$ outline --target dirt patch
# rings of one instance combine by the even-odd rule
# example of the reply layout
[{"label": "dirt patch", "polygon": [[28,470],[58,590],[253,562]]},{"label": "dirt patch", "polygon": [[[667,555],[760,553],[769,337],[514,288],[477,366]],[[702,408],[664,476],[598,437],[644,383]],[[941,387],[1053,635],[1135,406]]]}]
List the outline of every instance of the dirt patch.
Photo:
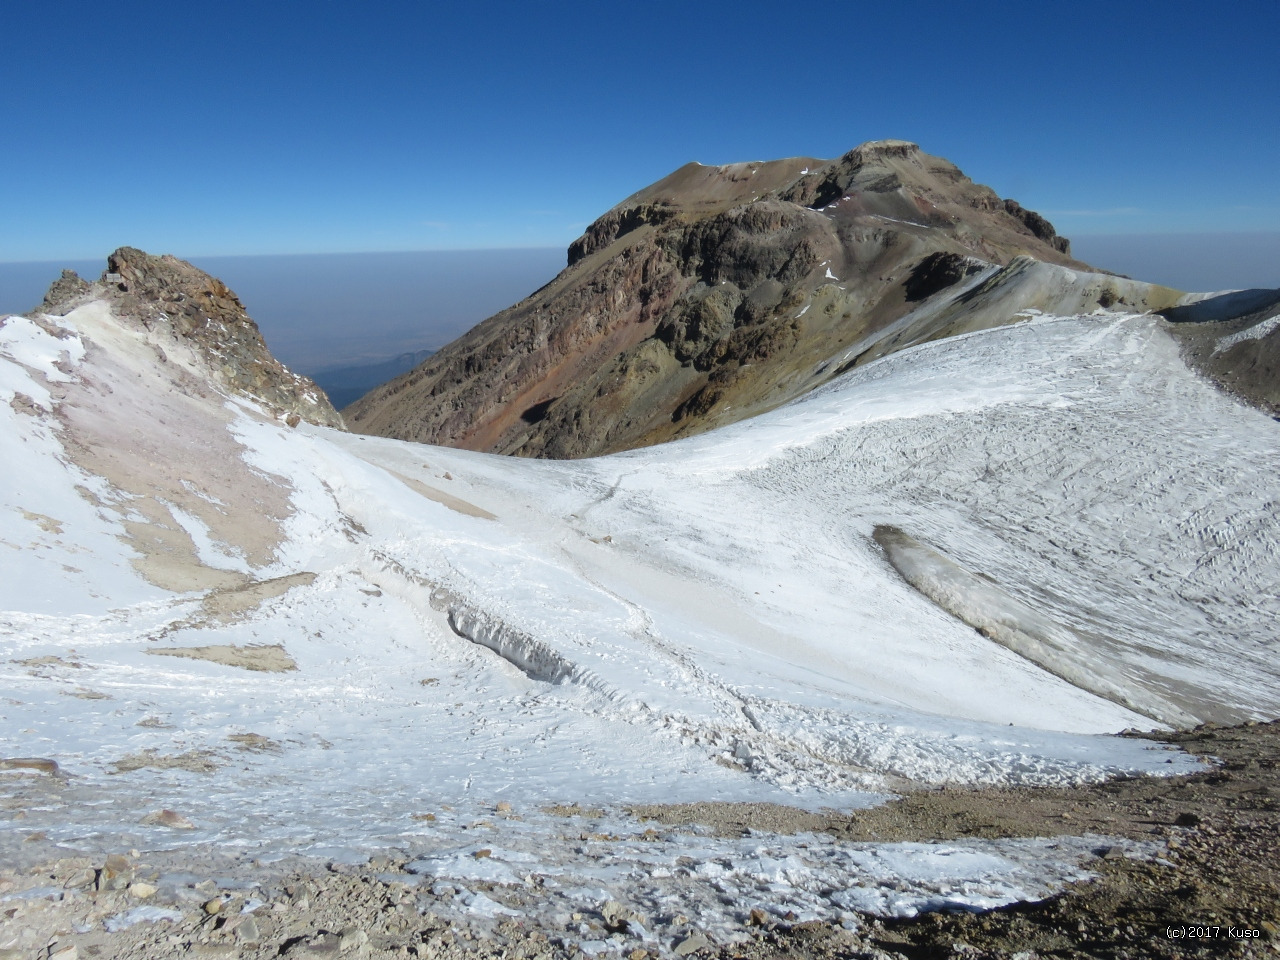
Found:
[{"label": "dirt patch", "polygon": [[41,773],[56,777],[63,776],[60,766],[56,761],[46,758],[0,758],[0,771],[9,771]]},{"label": "dirt patch", "polygon": [[20,659],[14,659],[9,662],[22,666],[28,667],[33,675],[48,675],[40,668],[63,667],[78,669],[85,669],[87,665],[81,662],[72,660],[66,660],[56,655],[47,655]]},{"label": "dirt patch", "polygon": [[64,690],[60,691],[61,695],[73,697],[88,700],[104,700],[113,699],[110,695],[87,688],[81,687],[71,691]]},{"label": "dirt patch", "polygon": [[582,817],[596,819],[604,816],[605,811],[597,808],[587,808],[576,803],[572,804],[559,804],[543,807],[542,812],[550,815],[564,817]]},{"label": "dirt patch", "polygon": [[130,506],[145,520],[127,519],[122,521],[131,545],[140,553],[130,561],[135,570],[149,582],[164,589],[179,593],[235,588],[248,580],[244,574],[210,567],[199,561],[191,536],[176,523],[167,505],[154,499],[145,498],[131,502]]},{"label": "dirt patch", "polygon": [[669,805],[659,804],[640,804],[627,807],[625,812],[642,821],[654,821],[673,826],[686,826],[699,825],[712,828],[720,836],[738,836],[753,832],[771,832],[787,835],[803,832],[836,833],[840,825],[850,820],[850,816],[834,812],[813,812],[774,803],[728,803],[711,801]]},{"label": "dirt patch", "polygon": [[292,514],[287,481],[251,468],[243,459],[245,448],[229,431],[234,416],[223,406],[224,397],[208,385],[204,363],[185,341],[134,321],[117,322],[103,302],[81,307],[73,317],[87,352],[81,368],[92,373],[69,382],[55,413],[63,425],[62,442],[69,457],[82,469],[107,479],[118,494],[105,505],[121,515],[128,542],[140,553],[133,565],[150,583],[177,592],[235,587],[249,579],[244,574],[207,566],[200,559],[193,540],[175,516],[174,510],[202,522],[212,540],[254,567],[272,563],[282,534],[280,521]]},{"label": "dirt patch", "polygon": [[497,519],[495,515],[467,501],[452,495],[393,470],[387,471],[400,480],[417,493],[450,509],[468,516],[491,520]]},{"label": "dirt patch", "polygon": [[203,600],[201,612],[206,624],[226,624],[241,619],[266,601],[282,595],[292,588],[312,584],[317,576],[314,572],[305,571],[286,576],[227,587],[211,591]]},{"label": "dirt patch", "polygon": [[128,754],[113,764],[113,773],[120,774],[147,768],[164,770],[177,769],[202,773],[214,773],[220,765],[215,762],[216,755],[209,751],[193,750],[178,755],[164,755],[151,748],[137,753]]},{"label": "dirt patch", "polygon": [[44,532],[59,535],[63,533],[63,526],[62,522],[42,514],[36,513],[23,509],[21,512],[26,520],[36,523]]},{"label": "dirt patch", "polygon": [[297,670],[297,665],[281,645],[211,645],[195,647],[175,647],[159,649],[147,649],[147,653],[153,655],[178,657],[203,660],[252,671],[267,672],[284,672]]},{"label": "dirt patch", "polygon": [[279,742],[265,736],[250,732],[239,734],[234,734],[227,737],[228,741],[234,743],[240,751],[255,753],[281,753],[281,746]]}]

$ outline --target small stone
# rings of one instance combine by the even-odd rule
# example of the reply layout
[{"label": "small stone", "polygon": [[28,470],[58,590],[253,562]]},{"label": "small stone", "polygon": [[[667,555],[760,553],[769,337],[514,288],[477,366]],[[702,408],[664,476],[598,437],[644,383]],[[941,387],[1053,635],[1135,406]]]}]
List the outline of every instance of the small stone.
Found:
[{"label": "small stone", "polygon": [[683,940],[674,947],[674,952],[679,956],[688,956],[698,951],[711,946],[709,940],[701,934],[696,933]]},{"label": "small stone", "polygon": [[30,843],[42,841],[47,839],[47,832],[43,831],[37,831],[27,835],[24,839],[23,843]]},{"label": "small stone", "polygon": [[203,904],[203,909],[205,913],[211,916],[216,915],[222,912],[224,904],[222,898],[214,898],[207,901]]},{"label": "small stone", "polygon": [[614,932],[625,930],[633,922],[642,924],[643,920],[639,915],[616,900],[609,900],[601,907],[601,915],[608,929]]},{"label": "small stone", "polygon": [[284,956],[299,958],[314,957],[333,957],[338,955],[340,938],[333,934],[322,934],[296,942]]},{"label": "small stone", "polygon": [[235,934],[238,940],[245,942],[257,942],[260,938],[260,932],[257,924],[253,916],[251,915],[245,917],[235,928]]},{"label": "small stone", "polygon": [[1195,814],[1190,812],[1181,812],[1176,818],[1174,822],[1175,826],[1184,827],[1195,827],[1201,824],[1201,818]]},{"label": "small stone", "polygon": [[753,907],[750,912],[749,920],[749,924],[755,926],[763,926],[769,922],[769,916],[767,912],[762,909],[757,907]]},{"label": "small stone", "polygon": [[368,943],[368,936],[366,932],[360,929],[352,927],[353,928],[347,928],[340,932],[338,936],[338,948],[340,952],[346,952],[353,949],[357,949]]},{"label": "small stone", "polygon": [[144,825],[162,826],[174,829],[195,829],[195,824],[181,814],[169,809],[163,809],[147,815],[139,822]]},{"label": "small stone", "polygon": [[512,810],[512,805],[507,801],[500,801],[496,806],[496,812],[501,813],[510,813]]},{"label": "small stone", "polygon": [[94,884],[96,873],[91,869],[80,869],[72,874],[64,883],[64,889],[71,889],[84,887]]},{"label": "small stone", "polygon": [[133,867],[126,858],[120,855],[112,855],[107,857],[102,868],[98,871],[97,880],[97,889],[101,891],[126,889],[133,879]]},{"label": "small stone", "polygon": [[78,960],[78,948],[73,944],[50,946],[48,954],[49,960]]},{"label": "small stone", "polygon": [[149,883],[136,881],[127,888],[128,895],[140,899],[145,899],[151,897],[157,892],[157,888],[153,885]]},{"label": "small stone", "polygon": [[290,428],[294,428],[298,426],[301,421],[301,417],[296,413],[291,412],[286,416],[285,421]]},{"label": "small stone", "polygon": [[649,955],[647,950],[643,948],[637,948],[628,955],[628,960],[647,960]]},{"label": "small stone", "polygon": [[491,849],[484,848],[474,852],[472,855],[475,859],[482,859],[491,857],[492,853]]}]

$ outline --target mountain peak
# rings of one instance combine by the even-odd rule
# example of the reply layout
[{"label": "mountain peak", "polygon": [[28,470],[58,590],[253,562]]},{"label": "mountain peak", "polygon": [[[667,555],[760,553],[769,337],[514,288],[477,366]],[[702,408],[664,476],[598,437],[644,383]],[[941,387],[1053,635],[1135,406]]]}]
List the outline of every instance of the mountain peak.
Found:
[{"label": "mountain peak", "polygon": [[90,299],[105,299],[120,318],[140,325],[152,336],[168,337],[188,344],[203,358],[211,377],[231,392],[243,394],[285,414],[322,425],[342,427],[341,417],[311,380],[291,372],[271,354],[259,330],[237,296],[221,280],[172,255],[152,255],[134,247],[122,246],[108,256],[106,269],[96,283],[88,283],[68,270],[52,284],[40,309],[47,313],[64,313]]},{"label": "mountain peak", "polygon": [[[761,412],[811,389],[846,368],[938,334],[950,320],[881,336],[934,297],[959,290],[978,273],[997,270],[1021,255],[1081,272],[1093,269],[1069,257],[1069,245],[1043,217],[975,182],[953,164],[901,139],[863,143],[834,160],[800,157],[706,166],[691,162],[630,196],[598,218],[569,248],[567,270],[527,300],[491,318],[399,379],[370,393],[348,409],[348,420],[361,432],[504,453],[556,457],[589,456],[685,436]],[[1106,284],[1067,283],[1082,308],[1093,309]],[[988,315],[967,314],[961,325],[1002,322]],[[1048,274],[1038,273],[1025,282],[1028,298]],[[1125,288],[1131,301],[1144,295]]]}]

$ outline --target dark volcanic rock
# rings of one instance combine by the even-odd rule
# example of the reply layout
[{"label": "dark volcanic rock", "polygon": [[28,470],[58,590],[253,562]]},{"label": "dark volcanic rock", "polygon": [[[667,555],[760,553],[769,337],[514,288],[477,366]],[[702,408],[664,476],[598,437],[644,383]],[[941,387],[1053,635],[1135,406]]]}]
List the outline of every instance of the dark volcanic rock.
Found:
[{"label": "dark volcanic rock", "polygon": [[1070,255],[1070,243],[1067,238],[1058,236],[1055,229],[1049,221],[1040,214],[1022,207],[1017,201],[1010,199],[1005,199],[1004,204],[1006,211],[1025,225],[1033,234],[1063,254]]},{"label": "dark volcanic rock", "polygon": [[920,301],[959,282],[963,277],[979,271],[984,266],[981,262],[953,253],[940,252],[928,255],[914,267],[904,283],[904,295],[908,302]]},{"label": "dark volcanic rock", "polygon": [[[952,164],[901,140],[864,144],[832,162],[808,158],[709,167],[691,163],[630,197],[600,218],[570,247],[567,270],[525,301],[492,317],[406,375],[374,390],[345,410],[351,429],[390,437],[529,456],[582,457],[673,439],[753,415],[808,391],[847,367],[830,363],[913,309],[917,302],[953,286],[976,269],[1008,264],[1020,255],[1080,269],[1047,221],[970,180]],[[896,339],[886,351],[910,345]]]},{"label": "dark volcanic rock", "polygon": [[106,270],[97,284],[88,284],[68,270],[50,287],[41,310],[62,314],[90,298],[101,297],[109,300],[118,315],[136,321],[152,331],[161,330],[193,346],[202,357],[215,378],[228,390],[250,397],[285,415],[314,423],[342,428],[342,420],[325,396],[310,379],[293,373],[271,355],[255,322],[248,315],[238,298],[222,281],[173,256],[153,256],[135,248],[121,247],[109,256]]},{"label": "dark volcanic rock", "polygon": [[91,293],[91,285],[80,277],[74,270],[64,269],[59,278],[53,282],[44,297],[42,304],[36,308],[39,312],[54,313],[62,313],[83,300]]}]

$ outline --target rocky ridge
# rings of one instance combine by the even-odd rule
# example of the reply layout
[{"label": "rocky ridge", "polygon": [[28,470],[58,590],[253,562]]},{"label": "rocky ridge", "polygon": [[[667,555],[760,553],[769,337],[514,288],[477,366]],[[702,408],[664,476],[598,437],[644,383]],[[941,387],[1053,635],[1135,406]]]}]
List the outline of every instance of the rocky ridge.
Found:
[{"label": "rocky ridge", "polygon": [[108,300],[117,316],[140,324],[150,336],[188,344],[204,361],[213,380],[233,394],[246,396],[296,423],[301,420],[342,429],[344,423],[327,398],[309,378],[291,372],[271,354],[258,329],[235,294],[222,281],[173,256],[154,256],[132,247],[120,247],[108,257],[107,267],[98,282],[87,282],[68,269],[54,282],[36,311],[59,316],[92,299]]},{"label": "rocky ridge", "polygon": [[[808,391],[850,367],[930,338],[1001,323],[1020,307],[1044,309],[1061,305],[1034,283],[1022,290],[1015,308],[998,317],[964,294],[980,281],[1008,288],[1007,267],[1020,279],[1035,271],[1021,259],[1068,269],[1071,307],[1084,311],[1115,303],[1146,309],[1175,304],[1178,293],[1088,271],[1045,218],[969,179],[953,164],[903,141],[867,142],[835,161],[801,158],[713,167],[690,163],[608,211],[569,247],[567,270],[533,296],[486,321],[409,373],[375,390],[346,410],[355,431],[494,452],[558,458],[590,456],[690,435],[762,412]],[[966,318],[915,323],[909,337],[893,326],[937,301],[946,301]]]},{"label": "rocky ridge", "polygon": [[1280,290],[1253,289],[1190,297],[1181,304],[1162,312],[1171,333],[1181,341],[1185,361],[1221,387],[1273,416],[1280,417]]}]

